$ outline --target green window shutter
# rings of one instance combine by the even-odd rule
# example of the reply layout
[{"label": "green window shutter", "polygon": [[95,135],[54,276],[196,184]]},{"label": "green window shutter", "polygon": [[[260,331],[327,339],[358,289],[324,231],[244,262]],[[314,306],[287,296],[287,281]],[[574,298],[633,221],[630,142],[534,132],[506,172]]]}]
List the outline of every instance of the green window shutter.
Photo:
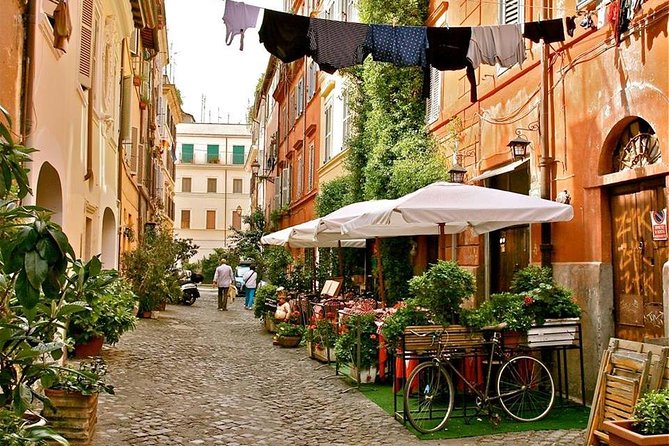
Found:
[{"label": "green window shutter", "polygon": [[245,160],[244,159],[244,146],[233,145],[233,158],[232,163],[236,165],[243,165]]},{"label": "green window shutter", "polygon": [[192,163],[193,161],[194,145],[192,144],[182,144],[182,148],[181,161],[185,163]]},{"label": "green window shutter", "polygon": [[207,146],[207,162],[210,163],[218,163],[219,159],[219,145],[215,145],[209,144]]}]

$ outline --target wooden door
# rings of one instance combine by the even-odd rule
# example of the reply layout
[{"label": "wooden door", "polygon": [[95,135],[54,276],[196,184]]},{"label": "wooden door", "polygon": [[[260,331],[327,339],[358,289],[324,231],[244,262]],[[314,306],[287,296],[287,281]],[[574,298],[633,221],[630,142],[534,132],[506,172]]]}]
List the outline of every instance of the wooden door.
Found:
[{"label": "wooden door", "polygon": [[610,200],[611,205],[612,227],[614,291],[614,308],[616,327],[616,337],[637,341],[642,341],[644,337],[660,337],[664,334],[662,268],[667,259],[667,240],[653,240],[653,233],[651,221],[651,211],[660,211],[666,207],[664,191],[664,179],[619,187],[613,189]]},{"label": "wooden door", "polygon": [[523,225],[492,232],[490,236],[491,262],[491,292],[494,293],[508,291],[514,274],[519,270],[529,265],[529,225]]}]

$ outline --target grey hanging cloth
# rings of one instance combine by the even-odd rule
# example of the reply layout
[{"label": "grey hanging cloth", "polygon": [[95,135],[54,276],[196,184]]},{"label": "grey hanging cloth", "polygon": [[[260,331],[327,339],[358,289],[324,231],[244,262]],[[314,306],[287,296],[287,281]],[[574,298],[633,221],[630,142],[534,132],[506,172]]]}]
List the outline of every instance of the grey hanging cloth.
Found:
[{"label": "grey hanging cloth", "polygon": [[522,62],[526,59],[524,41],[520,28],[520,24],[507,24],[509,25],[488,26],[472,27],[472,34],[467,54],[467,58],[472,64],[473,68],[477,68],[482,63],[488,65],[494,66],[498,64],[503,67],[508,68],[518,63],[522,66]]},{"label": "grey hanging cloth", "polygon": [[264,44],[266,50],[287,64],[309,54],[309,40],[307,36],[309,28],[309,19],[308,17],[285,13],[266,9],[264,13],[263,20],[259,33],[259,41]]},{"label": "grey hanging cloth", "polygon": [[367,55],[364,48],[364,44],[370,27],[366,24],[335,21],[315,18],[311,18],[308,33],[311,55],[322,71],[332,74],[338,69],[361,64]]},{"label": "grey hanging cloth", "polygon": [[226,0],[224,11],[223,20],[226,26],[226,45],[230,45],[236,35],[240,34],[240,51],[243,50],[243,45],[244,33],[246,29],[255,27],[258,19],[260,8],[240,2],[236,2],[232,0]]},{"label": "grey hanging cloth", "polygon": [[542,38],[545,43],[563,42],[565,38],[563,19],[553,19],[551,20],[528,22],[524,24],[523,37],[528,38],[537,44]]},{"label": "grey hanging cloth", "polygon": [[428,45],[427,32],[427,28],[422,26],[369,25],[370,29],[365,42],[365,50],[370,53],[375,61],[389,62],[399,66],[416,66],[427,67],[426,57],[425,52]]},{"label": "grey hanging cloth", "polygon": [[[467,54],[471,37],[471,28],[467,27],[444,28],[436,27],[429,27],[427,30],[428,45],[426,51],[427,63],[436,69],[442,71],[452,71],[466,69],[467,78],[470,83],[470,98],[471,102],[476,102],[477,98],[477,91],[475,73],[474,69],[467,58]],[[428,70],[424,80],[424,91],[423,95],[427,98],[425,89],[429,94],[429,88],[430,78]]]}]

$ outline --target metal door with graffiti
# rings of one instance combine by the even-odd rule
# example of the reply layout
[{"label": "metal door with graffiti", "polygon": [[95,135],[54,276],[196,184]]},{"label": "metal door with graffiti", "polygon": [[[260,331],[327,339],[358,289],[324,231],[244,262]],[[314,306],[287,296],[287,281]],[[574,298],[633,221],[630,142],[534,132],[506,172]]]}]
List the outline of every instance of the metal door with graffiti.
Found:
[{"label": "metal door with graffiti", "polygon": [[625,339],[640,341],[645,337],[660,337],[664,334],[662,268],[667,259],[667,240],[654,240],[651,211],[661,212],[666,206],[664,191],[665,179],[654,180],[617,187],[611,190],[610,198],[612,227],[614,290],[614,307],[616,327],[616,336]]}]

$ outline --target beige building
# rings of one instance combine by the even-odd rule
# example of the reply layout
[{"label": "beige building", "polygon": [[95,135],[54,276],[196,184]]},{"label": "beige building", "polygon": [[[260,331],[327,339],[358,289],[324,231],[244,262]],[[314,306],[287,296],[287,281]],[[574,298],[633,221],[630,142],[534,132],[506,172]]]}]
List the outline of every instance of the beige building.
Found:
[{"label": "beige building", "polygon": [[177,126],[177,148],[175,212],[175,234],[182,238],[191,238],[200,248],[192,260],[198,260],[209,255],[214,248],[231,247],[231,227],[242,229],[242,216],[250,214],[250,173],[245,169],[251,146],[251,131],[247,124],[183,123]]}]

